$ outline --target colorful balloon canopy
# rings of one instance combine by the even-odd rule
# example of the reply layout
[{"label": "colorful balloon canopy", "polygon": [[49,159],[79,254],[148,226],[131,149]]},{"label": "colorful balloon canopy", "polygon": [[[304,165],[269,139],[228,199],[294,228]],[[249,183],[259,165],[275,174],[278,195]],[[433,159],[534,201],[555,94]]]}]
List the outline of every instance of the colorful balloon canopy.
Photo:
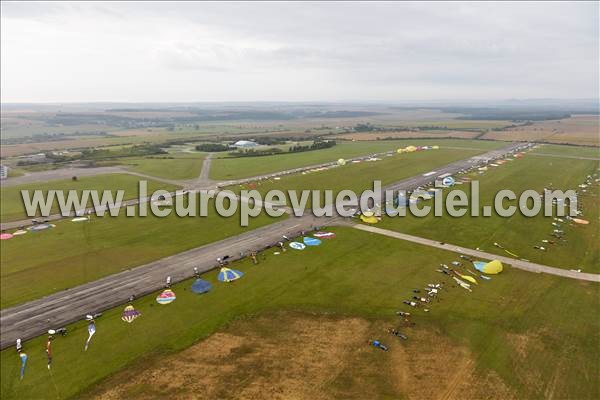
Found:
[{"label": "colorful balloon canopy", "polygon": [[296,250],[304,250],[306,246],[305,244],[298,242],[293,241],[295,242],[289,242],[289,247]]},{"label": "colorful balloon canopy", "polygon": [[225,267],[220,269],[220,271],[218,275],[218,280],[222,282],[229,282],[234,281],[240,278],[244,275],[244,273],[238,270],[230,269]]},{"label": "colorful balloon canopy", "polygon": [[23,235],[27,233],[27,231],[25,230],[19,229],[21,230],[18,230],[14,232],[13,231],[13,236],[18,236]]},{"label": "colorful balloon canopy", "polygon": [[479,261],[477,261],[473,262],[474,267],[479,271],[488,274],[497,274],[503,271],[503,267],[502,263],[498,260],[494,260],[487,263]]},{"label": "colorful balloon canopy", "polygon": [[52,228],[56,225],[50,224],[39,224],[28,228],[29,231],[39,231],[51,228]]},{"label": "colorful balloon canopy", "polygon": [[141,315],[141,314],[142,313],[135,309],[132,305],[127,305],[129,306],[126,306],[122,314],[122,315],[121,319],[125,322],[130,323]]},{"label": "colorful balloon canopy", "polygon": [[20,379],[23,379],[25,372],[26,365],[28,357],[26,353],[25,352],[21,352],[20,351],[19,356],[21,360],[20,377]]},{"label": "colorful balloon canopy", "polygon": [[170,289],[166,289],[160,294],[156,297],[156,302],[162,305],[164,304],[168,304],[172,302],[176,299],[176,296],[174,292]]},{"label": "colorful balloon canopy", "polygon": [[304,237],[303,240],[304,244],[308,246],[317,246],[321,244],[322,243],[320,239],[309,237]]},{"label": "colorful balloon canopy", "polygon": [[582,224],[585,225],[589,224],[589,221],[584,219],[577,218],[573,218],[572,221],[578,224]]},{"label": "colorful balloon canopy", "polygon": [[326,232],[321,231],[313,233],[313,236],[320,239],[328,239],[335,238],[335,233],[331,232]]},{"label": "colorful balloon canopy", "polygon": [[210,282],[200,279],[196,279],[196,281],[192,284],[191,288],[194,293],[199,294],[205,293],[211,290],[212,286]]},{"label": "colorful balloon canopy", "polygon": [[379,222],[377,218],[378,217],[376,217],[372,215],[371,216],[361,215],[360,217],[361,221],[362,221],[369,224],[375,224]]},{"label": "colorful balloon canopy", "polygon": [[447,186],[453,186],[455,183],[455,181],[453,177],[452,176],[448,176],[442,179],[442,185]]},{"label": "colorful balloon canopy", "polygon": [[8,240],[14,237],[13,236],[13,235],[9,233],[4,233],[0,234],[0,240]]},{"label": "colorful balloon canopy", "polygon": [[477,284],[477,280],[474,277],[466,275],[460,275],[461,278],[472,283],[473,283]]}]

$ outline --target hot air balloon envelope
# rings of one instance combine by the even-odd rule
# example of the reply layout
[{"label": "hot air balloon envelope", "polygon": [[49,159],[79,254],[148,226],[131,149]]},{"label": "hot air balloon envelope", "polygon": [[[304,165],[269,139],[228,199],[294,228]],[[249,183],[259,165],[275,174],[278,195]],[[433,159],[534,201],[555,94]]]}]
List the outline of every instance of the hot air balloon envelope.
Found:
[{"label": "hot air balloon envelope", "polygon": [[223,267],[220,271],[218,275],[218,280],[222,282],[230,282],[236,280],[240,278],[244,275],[243,272],[236,270]]},{"label": "hot air balloon envelope", "polygon": [[168,304],[172,302],[176,299],[176,295],[175,294],[172,290],[168,289],[166,289],[160,294],[156,297],[156,301],[160,304]]},{"label": "hot air balloon envelope", "polygon": [[473,263],[475,268],[481,272],[488,274],[497,274],[503,271],[503,267],[502,263],[498,260],[494,260],[487,263],[485,263],[480,261],[476,261]]},{"label": "hot air balloon envelope", "polygon": [[306,246],[305,244],[298,242],[293,241],[295,242],[289,242],[289,247],[291,247],[293,249],[300,250],[304,250]]},{"label": "hot air balloon envelope", "polygon": [[210,282],[200,279],[198,279],[193,283],[191,288],[194,293],[200,294],[205,293],[211,290],[212,286]]}]

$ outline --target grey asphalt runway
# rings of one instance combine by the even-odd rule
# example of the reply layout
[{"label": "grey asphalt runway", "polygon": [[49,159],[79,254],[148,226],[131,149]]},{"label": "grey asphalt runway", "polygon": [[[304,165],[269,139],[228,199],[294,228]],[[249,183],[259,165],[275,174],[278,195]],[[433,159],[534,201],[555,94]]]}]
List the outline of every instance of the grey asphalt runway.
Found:
[{"label": "grey asphalt runway", "polygon": [[[0,348],[11,346],[18,337],[26,340],[44,333],[48,328],[57,328],[84,318],[86,314],[100,312],[127,302],[130,295],[141,296],[151,293],[163,287],[166,277],[170,275],[175,283],[193,276],[193,267],[197,267],[202,273],[217,267],[216,258],[228,255],[236,259],[253,250],[259,250],[276,243],[281,240],[283,235],[292,237],[316,227],[349,224],[348,220],[338,216],[317,218],[310,215],[301,217],[293,217],[216,242],[165,258],[116,274],[41,298],[0,312]],[[395,189],[412,190],[433,182],[440,174],[456,172],[481,165],[521,148],[525,144],[512,144],[502,149],[496,150],[439,168],[433,173],[426,173],[400,181],[383,189]],[[444,249],[470,254],[472,250],[449,246]],[[511,259],[507,263],[512,264],[516,261]]]},{"label": "grey asphalt runway", "polygon": [[112,166],[110,167],[84,168],[64,168],[52,170],[27,173],[21,176],[9,178],[1,181],[2,187],[8,187],[12,186],[57,180],[70,179],[74,176],[81,177],[92,176],[104,174],[118,173],[122,173],[126,170],[120,167]]},{"label": "grey asphalt runway", "polygon": [[[14,344],[17,338],[29,339],[45,332],[51,328],[56,328],[84,318],[86,314],[99,312],[126,303],[131,295],[138,297],[151,293],[164,287],[166,277],[171,276],[173,282],[178,282],[193,276],[195,266],[202,273],[217,267],[216,257],[230,256],[232,261],[241,258],[240,252],[247,256],[251,250],[259,250],[283,240],[282,235],[290,237],[299,235],[301,231],[313,229],[319,221],[310,215],[300,218],[291,218],[213,243],[155,261],[123,272],[112,275],[17,306],[0,311],[0,347],[3,349]],[[332,220],[331,225],[340,221]]]}]

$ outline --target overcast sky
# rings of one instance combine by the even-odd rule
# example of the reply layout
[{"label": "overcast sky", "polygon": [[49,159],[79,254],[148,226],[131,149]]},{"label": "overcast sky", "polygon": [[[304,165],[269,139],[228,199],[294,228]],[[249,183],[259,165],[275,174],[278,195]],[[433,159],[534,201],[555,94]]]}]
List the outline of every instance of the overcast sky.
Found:
[{"label": "overcast sky", "polygon": [[387,101],[451,99],[560,98],[598,98],[599,7],[597,2],[561,3],[553,2],[509,3],[340,3],[190,3],[100,3],[13,3],[2,1],[1,29],[1,97],[3,102],[166,101]]}]

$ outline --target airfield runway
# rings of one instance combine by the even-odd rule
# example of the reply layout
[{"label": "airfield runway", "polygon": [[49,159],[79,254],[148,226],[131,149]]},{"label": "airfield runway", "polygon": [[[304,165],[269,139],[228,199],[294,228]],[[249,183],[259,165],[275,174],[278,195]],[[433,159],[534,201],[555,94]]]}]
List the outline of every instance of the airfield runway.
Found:
[{"label": "airfield runway", "polygon": [[[86,314],[99,312],[126,303],[131,295],[138,297],[157,291],[163,287],[167,276],[171,276],[174,283],[193,276],[193,267],[197,267],[201,273],[217,267],[216,258],[228,255],[234,260],[240,258],[242,252],[246,255],[253,250],[259,250],[276,243],[282,239],[282,234],[291,237],[320,226],[347,224],[348,220],[337,216],[317,218],[311,215],[301,217],[294,217],[235,236],[146,264],[141,266],[41,298],[0,312],[0,348],[3,349],[14,344],[17,337],[26,340],[44,333],[50,328],[57,328],[84,318]],[[409,191],[433,182],[437,176],[447,173],[451,174],[484,164],[494,159],[502,157],[525,146],[517,142],[499,150],[496,150],[436,169],[434,173],[427,173],[406,179],[384,188]]]}]

